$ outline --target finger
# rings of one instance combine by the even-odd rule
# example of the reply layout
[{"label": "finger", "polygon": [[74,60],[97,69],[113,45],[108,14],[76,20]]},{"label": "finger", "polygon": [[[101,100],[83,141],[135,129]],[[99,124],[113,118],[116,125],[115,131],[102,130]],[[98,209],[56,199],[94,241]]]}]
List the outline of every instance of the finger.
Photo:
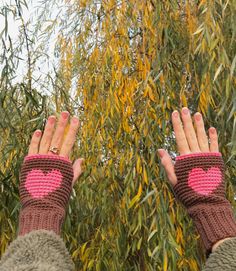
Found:
[{"label": "finger", "polygon": [[213,152],[219,152],[218,139],[218,137],[216,129],[213,127],[212,126],[209,130],[210,146],[210,151]]},{"label": "finger", "polygon": [[191,152],[200,152],[200,148],[199,147],[198,142],[195,131],[193,125],[191,116],[188,108],[184,107],[181,112],[181,115],[183,123],[185,135]]},{"label": "finger", "polygon": [[56,121],[56,117],[52,115],[52,116],[49,117],[46,124],[43,134],[39,149],[39,154],[47,154],[50,146],[53,134]]},{"label": "finger", "polygon": [[41,137],[42,134],[41,130],[36,130],[33,134],[33,136],[32,136],[30,144],[28,153],[29,155],[38,154],[38,150]]},{"label": "finger", "polygon": [[180,155],[190,153],[190,151],[185,134],[183,128],[182,123],[180,119],[179,114],[177,111],[174,111],[172,114],[172,122],[174,130],[177,145],[178,153],[179,151]]},{"label": "finger", "polygon": [[74,176],[72,184],[73,186],[75,183],[77,179],[78,181],[78,179],[82,173],[83,172],[83,168],[84,160],[83,158],[79,158],[81,159],[77,159],[74,163],[73,166]]},{"label": "finger", "polygon": [[[62,112],[57,125],[56,129],[52,138],[52,140],[50,146],[53,147],[60,148],[64,135],[65,129],[67,125],[69,116],[69,112],[65,111],[63,112]],[[51,153],[49,150],[49,154]]]},{"label": "finger", "polygon": [[68,157],[72,149],[76,139],[77,131],[78,133],[79,123],[79,119],[77,117],[73,117],[71,120],[69,130],[64,141],[63,142],[60,153],[60,155]]},{"label": "finger", "polygon": [[177,182],[177,178],[175,172],[173,163],[171,158],[169,154],[163,149],[159,149],[158,152],[161,159],[161,164],[162,164],[164,168],[170,183],[173,185],[175,185]]},{"label": "finger", "polygon": [[209,152],[209,147],[208,138],[206,134],[206,133],[202,116],[198,111],[194,116],[195,125],[196,125],[197,136],[198,144],[200,148],[200,151],[205,152]]}]

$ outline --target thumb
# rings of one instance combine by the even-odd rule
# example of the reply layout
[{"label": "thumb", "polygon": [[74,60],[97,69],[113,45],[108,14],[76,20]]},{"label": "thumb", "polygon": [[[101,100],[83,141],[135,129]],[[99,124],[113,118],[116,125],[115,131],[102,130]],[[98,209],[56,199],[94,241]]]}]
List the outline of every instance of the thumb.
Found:
[{"label": "thumb", "polygon": [[73,165],[74,177],[72,183],[73,186],[78,178],[79,178],[83,171],[83,167],[82,169],[84,163],[84,159],[82,158],[80,158],[76,160],[75,161]]},{"label": "thumb", "polygon": [[177,178],[175,172],[173,163],[171,158],[169,154],[163,149],[158,149],[158,153],[161,159],[161,164],[162,164],[164,168],[170,183],[173,185],[177,184]]}]

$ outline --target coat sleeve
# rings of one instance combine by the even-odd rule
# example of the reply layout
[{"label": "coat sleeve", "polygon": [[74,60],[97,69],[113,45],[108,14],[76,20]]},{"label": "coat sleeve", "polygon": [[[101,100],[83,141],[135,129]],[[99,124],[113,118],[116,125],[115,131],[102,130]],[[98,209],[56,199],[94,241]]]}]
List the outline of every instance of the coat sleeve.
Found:
[{"label": "coat sleeve", "polygon": [[236,239],[234,236],[234,238],[226,240],[213,252],[210,255],[203,269],[203,271],[229,271],[236,270]]},{"label": "coat sleeve", "polygon": [[53,271],[57,271],[61,270],[70,271],[74,270],[74,265],[62,239],[58,235],[51,231],[41,230],[36,230],[38,231],[33,231],[23,236],[18,236],[18,238],[11,243],[7,249],[0,262],[0,271]]}]

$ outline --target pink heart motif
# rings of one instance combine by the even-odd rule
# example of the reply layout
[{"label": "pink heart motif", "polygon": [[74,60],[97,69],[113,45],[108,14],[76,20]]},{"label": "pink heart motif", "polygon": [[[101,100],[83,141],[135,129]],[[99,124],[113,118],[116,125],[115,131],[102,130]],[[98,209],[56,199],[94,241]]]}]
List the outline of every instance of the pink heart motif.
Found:
[{"label": "pink heart motif", "polygon": [[195,168],[190,171],[188,178],[188,183],[189,187],[193,189],[196,193],[203,195],[208,195],[214,191],[219,185],[220,184],[222,179],[222,175],[220,169],[217,167],[211,167],[211,168],[206,171],[205,171],[201,168]]},{"label": "pink heart motif", "polygon": [[26,179],[25,186],[26,188],[33,198],[41,199],[48,195],[49,193],[53,192],[58,188],[59,188],[62,182],[63,177],[60,171],[58,170],[52,170],[49,172],[45,174],[42,170],[38,169],[32,169],[28,174]]}]

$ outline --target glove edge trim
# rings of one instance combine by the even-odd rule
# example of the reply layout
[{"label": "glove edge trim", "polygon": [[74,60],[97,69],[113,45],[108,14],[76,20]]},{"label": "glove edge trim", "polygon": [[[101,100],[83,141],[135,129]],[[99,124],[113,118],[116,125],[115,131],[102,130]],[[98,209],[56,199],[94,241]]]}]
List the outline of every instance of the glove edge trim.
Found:
[{"label": "glove edge trim", "polygon": [[193,157],[206,157],[210,156],[217,157],[222,157],[222,154],[219,152],[200,152],[196,153],[184,154],[176,157],[176,161],[179,160],[187,159]]},{"label": "glove edge trim", "polygon": [[71,163],[71,160],[68,158],[64,156],[62,156],[51,154],[35,154],[31,155],[27,155],[24,159],[24,163],[26,161],[37,159],[45,159],[60,160]]}]

